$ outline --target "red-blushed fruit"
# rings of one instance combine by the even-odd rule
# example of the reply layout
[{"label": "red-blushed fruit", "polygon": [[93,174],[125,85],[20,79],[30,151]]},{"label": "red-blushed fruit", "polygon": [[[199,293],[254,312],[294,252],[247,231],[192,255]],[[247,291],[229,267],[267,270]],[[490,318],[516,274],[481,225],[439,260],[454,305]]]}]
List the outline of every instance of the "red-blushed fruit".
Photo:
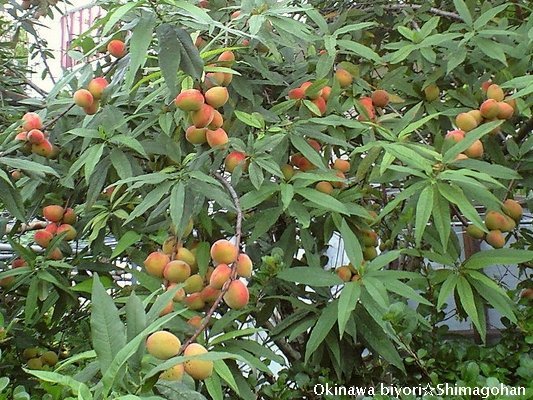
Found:
[{"label": "red-blushed fruit", "polygon": [[516,99],[510,98],[511,97],[506,97],[504,100],[505,103],[510,105],[513,109],[515,113],[516,112],[518,111],[517,102],[516,104]]},{"label": "red-blushed fruit", "polygon": [[475,239],[481,240],[484,239],[485,235],[485,232],[481,229],[478,227],[474,225],[469,225],[466,230],[466,234]]},{"label": "red-blushed fruit", "polygon": [[236,19],[241,15],[241,11],[239,10],[234,11],[230,16],[230,19]]},{"label": "red-blushed fruit", "polygon": [[325,86],[324,88],[323,86],[321,93],[321,97],[327,102],[330,96],[332,88],[329,86]]},{"label": "red-blushed fruit", "polygon": [[305,98],[305,90],[300,87],[299,88],[295,88],[288,91],[288,97],[289,99],[298,100]]},{"label": "red-blushed fruit", "polygon": [[295,172],[294,168],[293,166],[289,164],[286,164],[281,167],[281,170],[285,180],[289,180],[294,176]]},{"label": "red-blushed fruit", "polygon": [[31,112],[24,114],[25,115],[21,118],[23,122],[22,127],[24,131],[29,131],[33,129],[37,129],[41,130],[43,128],[43,124],[41,119],[39,115],[35,113]]},{"label": "red-blushed fruit", "polygon": [[163,278],[163,273],[166,265],[170,262],[170,258],[162,252],[157,251],[149,254],[144,261],[144,265],[146,270],[148,274],[159,278]]},{"label": "red-blushed fruit", "polygon": [[447,134],[445,136],[445,140],[452,142],[458,143],[464,139],[465,135],[464,131],[457,129],[458,130],[454,130],[447,132]]},{"label": "red-blushed fruit", "polygon": [[125,56],[126,54],[126,47],[125,43],[121,40],[116,39],[111,41],[108,43],[107,48],[108,53],[114,57],[119,59]]},{"label": "red-blushed fruit", "polygon": [[203,319],[201,316],[197,315],[196,315],[187,320],[187,324],[189,324],[192,328],[196,329],[200,328],[201,325],[203,321]]},{"label": "red-blushed fruit", "polygon": [[325,100],[321,97],[318,97],[310,101],[316,105],[320,113],[320,115],[324,115],[327,109],[327,105]]},{"label": "red-blushed fruit", "polygon": [[[194,379],[198,380],[202,380],[206,379],[212,375],[213,371],[214,365],[213,361],[207,360],[199,360],[193,358],[184,362],[185,372]],[[191,357],[208,353],[208,351],[201,345],[197,343],[191,343],[184,349],[183,356],[187,357]]]},{"label": "red-blushed fruit", "polygon": [[251,278],[252,274],[253,266],[253,264],[250,258],[247,254],[243,253],[242,253],[238,255],[237,261],[235,267],[239,276],[246,278]]},{"label": "red-blushed fruit", "polygon": [[21,132],[20,132],[15,136],[15,140],[18,141],[26,141],[27,139],[27,132],[25,131]]},{"label": "red-blushed fruit", "polygon": [[207,128],[197,128],[196,126],[192,125],[187,128],[185,135],[187,141],[192,144],[199,145],[206,143],[206,136]]},{"label": "red-blushed fruit", "polygon": [[99,109],[100,105],[99,101],[97,100],[95,100],[91,105],[87,107],[83,107],[84,112],[88,115],[93,115],[97,113]]},{"label": "red-blushed fruit", "polygon": [[56,260],[54,261],[61,260],[63,257],[63,255],[60,249],[59,248],[55,248],[48,254],[47,258],[51,260]]},{"label": "red-blushed fruit", "polygon": [[505,245],[505,238],[504,236],[500,230],[492,230],[486,235],[485,240],[488,244],[495,248],[503,248]]},{"label": "red-blushed fruit", "polygon": [[312,139],[307,139],[308,144],[312,147],[315,151],[320,152],[322,147],[320,143],[320,142],[316,141],[318,140]]},{"label": "red-blushed fruit", "polygon": [[48,205],[50,206],[46,206],[42,209],[42,213],[45,219],[51,222],[55,222],[57,223],[61,221],[64,215],[65,211],[65,210],[62,206],[56,205]]},{"label": "red-blushed fruit", "polygon": [[[179,288],[176,292],[173,297],[173,301],[175,302],[179,302],[183,301],[186,296],[185,290],[183,288]],[[177,284],[173,283],[172,283],[167,287],[166,291],[170,291],[171,290],[177,286]]]},{"label": "red-blushed fruit", "polygon": [[484,148],[482,143],[480,140],[476,140],[476,141],[465,150],[464,149],[464,154],[470,158],[480,158],[482,157],[484,152]]},{"label": "red-blushed fruit", "polygon": [[[188,249],[184,247],[180,247],[177,251],[174,258],[177,260],[180,260],[186,262],[191,268],[191,272],[195,273],[197,270],[197,265],[196,258],[193,252],[192,252]],[[192,227],[191,230],[192,232]]]},{"label": "red-blushed fruit", "polygon": [[305,82],[300,86],[300,90],[301,89],[304,91],[305,95],[311,99],[316,99],[321,96],[321,90],[317,91],[309,92],[308,90],[310,86],[312,86],[313,83],[309,81]]},{"label": "red-blushed fruit", "polygon": [[233,151],[227,155],[224,162],[225,167],[226,171],[231,172],[233,172],[238,165],[243,165],[243,171],[246,164],[246,154],[238,151]]},{"label": "red-blushed fruit", "polygon": [[235,60],[235,56],[233,52],[231,51],[224,51],[224,52],[220,54],[217,60],[219,65],[227,67],[231,67],[234,64]]},{"label": "red-blushed fruit", "polygon": [[205,303],[201,296],[201,292],[195,292],[188,295],[187,296],[183,301],[183,302],[188,309],[193,310],[200,310],[204,308],[205,307]]},{"label": "red-blushed fruit", "polygon": [[487,89],[486,94],[488,99],[493,99],[499,102],[503,101],[505,95],[502,89],[499,85],[495,84],[491,84]]},{"label": "red-blushed fruit", "polygon": [[229,94],[227,88],[222,86],[216,86],[207,90],[204,95],[206,102],[213,107],[216,108],[222,107],[227,102],[229,98]]},{"label": "red-blushed fruit", "polygon": [[209,284],[212,288],[217,289],[221,289],[224,285],[230,278],[232,270],[227,264],[218,264],[215,268],[210,277]]},{"label": "red-blushed fruit", "polygon": [[69,224],[62,224],[58,226],[56,233],[58,235],[65,233],[65,235],[63,239],[68,241],[76,239],[77,233],[74,227],[73,227]]},{"label": "red-blushed fruit", "polygon": [[487,81],[482,82],[481,86],[481,90],[485,93],[487,92],[488,88],[492,85],[492,81],[491,80],[487,80]]},{"label": "red-blushed fruit", "polygon": [[221,291],[218,289],[212,288],[214,287],[207,285],[209,286],[204,287],[200,293],[200,295],[201,299],[207,304],[213,304],[216,300],[220,294]]},{"label": "red-blushed fruit", "polygon": [[54,153],[54,148],[52,144],[47,140],[45,140],[40,143],[31,145],[31,152],[38,155],[48,158],[52,157]]},{"label": "red-blushed fruit", "polygon": [[41,130],[35,129],[33,129],[28,132],[26,137],[29,143],[34,144],[39,144],[45,141],[46,139],[45,135],[44,134]]},{"label": "red-blushed fruit", "polygon": [[199,90],[195,89],[188,89],[184,90],[177,95],[174,101],[175,105],[180,109],[184,111],[197,111],[201,109],[205,102],[205,99],[203,95]]},{"label": "red-blushed fruit", "polygon": [[87,89],[92,95],[94,99],[100,99],[102,96],[104,91],[108,86],[109,84],[105,77],[99,77],[92,79],[89,83]]},{"label": "red-blushed fruit", "polygon": [[506,224],[506,220],[504,215],[497,211],[491,210],[493,211],[488,211],[485,216],[485,224],[488,230],[501,230]]},{"label": "red-blushed fruit", "polygon": [[363,256],[364,260],[370,261],[377,257],[377,251],[375,247],[364,247],[363,252]]},{"label": "red-blushed fruit", "polygon": [[185,262],[180,260],[173,260],[166,264],[163,273],[165,279],[172,283],[178,283],[185,282],[186,279],[190,277],[191,273],[191,269],[189,265]]},{"label": "red-blushed fruit", "polygon": [[368,247],[374,247],[378,245],[378,236],[376,232],[372,230],[364,230],[360,233],[362,233],[362,240],[364,245]]},{"label": "red-blushed fruit", "polygon": [[203,37],[199,36],[198,36],[195,41],[195,47],[199,48],[198,49],[202,47],[207,43],[205,39]]},{"label": "red-blushed fruit", "polygon": [[315,189],[320,192],[327,194],[331,194],[332,193],[334,189],[331,183],[326,181],[320,181],[322,182],[318,182],[315,186]]},{"label": "red-blushed fruit", "polygon": [[49,223],[44,229],[49,232],[53,235],[55,235],[57,232],[58,225],[55,223]]},{"label": "red-blushed fruit", "polygon": [[93,104],[94,100],[92,93],[85,89],[79,89],[74,93],[73,97],[74,103],[78,106],[83,108],[88,107],[89,107]]},{"label": "red-blushed fruit", "polygon": [[223,128],[219,128],[215,130],[210,130],[208,129],[206,133],[206,139],[208,144],[211,148],[219,146],[223,146],[229,142],[229,140],[228,136],[226,132]]},{"label": "red-blushed fruit", "polygon": [[215,109],[214,112],[214,116],[211,122],[208,126],[208,129],[213,130],[215,130],[222,127],[224,125],[224,121],[223,117],[221,113]]},{"label": "red-blushed fruit", "polygon": [[174,310],[174,303],[173,301],[169,301],[165,307],[160,311],[159,315],[160,317],[166,315],[170,313]]},{"label": "red-blushed fruit", "polygon": [[307,171],[311,170],[316,169],[316,166],[315,166],[306,158],[299,153],[297,153],[291,156],[291,163],[302,171]]},{"label": "red-blushed fruit", "polygon": [[492,99],[488,99],[482,103],[480,107],[480,111],[483,117],[487,119],[489,119],[496,118],[499,112],[499,108],[498,103],[496,100]]},{"label": "red-blushed fruit", "polygon": [[204,285],[204,281],[203,277],[198,274],[194,274],[187,278],[184,283],[184,289],[187,294],[197,293],[199,292],[203,289]]},{"label": "red-blushed fruit", "polygon": [[506,222],[505,226],[500,230],[503,232],[509,232],[513,231],[516,227],[516,221],[510,217],[506,215],[504,215]]},{"label": "red-blushed fruit", "polygon": [[222,83],[222,86],[227,86],[231,83],[233,78],[233,74],[229,73],[224,73],[224,79]]},{"label": "red-blushed fruit", "polygon": [[205,75],[205,82],[204,80],[205,85],[209,88],[216,86],[222,86],[224,82],[225,78],[225,76],[223,72],[210,72]]},{"label": "red-blushed fruit", "polygon": [[210,250],[210,254],[213,261],[217,264],[230,264],[236,261],[238,254],[238,249],[234,244],[229,241],[224,239],[220,239],[213,243]]},{"label": "red-blushed fruit", "polygon": [[476,109],[475,110],[471,110],[467,112],[467,114],[474,118],[478,126],[483,122],[483,117],[480,111]]},{"label": "red-blushed fruit", "polygon": [[77,217],[75,211],[71,208],[66,208],[63,215],[62,222],[68,224],[72,225],[76,223]]},{"label": "red-blushed fruit", "polygon": [[331,183],[333,187],[340,189],[346,186],[346,183],[344,182],[346,178],[344,173],[340,171],[336,171],[335,174],[337,177],[342,179],[343,181],[336,181],[335,181]]},{"label": "red-blushed fruit", "polygon": [[504,213],[510,217],[517,222],[522,218],[523,213],[523,209],[521,205],[515,200],[512,199],[508,199],[504,201],[502,209]]},{"label": "red-blushed fruit", "polygon": [[351,85],[353,81],[353,76],[347,71],[343,69],[339,68],[335,73],[335,78],[339,84],[341,88],[345,88]]},{"label": "red-blushed fruit", "polygon": [[12,276],[8,276],[10,277],[7,277],[0,279],[0,287],[7,289],[9,289],[13,284],[15,280],[16,279]]},{"label": "red-blushed fruit", "polygon": [[431,102],[437,100],[440,96],[440,91],[439,87],[435,84],[430,84],[423,89],[425,97],[428,102]]},{"label": "red-blushed fruit", "polygon": [[533,288],[526,288],[521,292],[520,296],[522,299],[526,299],[533,300]]},{"label": "red-blushed fruit", "polygon": [[21,179],[24,175],[21,170],[15,170],[11,172],[11,176],[15,182]]},{"label": "red-blushed fruit", "polygon": [[34,241],[40,246],[44,248],[48,247],[53,238],[53,234],[43,229],[44,230],[39,230],[34,233]]},{"label": "red-blushed fruit", "polygon": [[170,368],[164,371],[159,377],[159,379],[167,381],[181,381],[183,377],[184,373],[184,365],[180,363],[181,364],[177,364]]},{"label": "red-blushed fruit", "polygon": [[17,258],[13,260],[11,264],[13,268],[19,268],[24,267],[28,265],[26,261],[22,258]]},{"label": "red-blushed fruit", "polygon": [[358,102],[362,106],[363,112],[358,116],[358,120],[365,121],[371,120],[375,119],[375,111],[372,100],[370,97],[361,97]]},{"label": "red-blushed fruit", "polygon": [[387,106],[389,102],[389,93],[382,89],[374,91],[371,95],[371,98],[374,105],[375,106],[380,107],[382,108]]},{"label": "red-blushed fruit", "polygon": [[462,113],[458,114],[455,120],[455,125],[456,123],[457,128],[465,132],[468,132],[474,129],[478,126],[478,123],[476,119],[471,114],[465,113]]},{"label": "red-blushed fruit", "polygon": [[339,266],[335,271],[339,278],[345,282],[349,282],[350,281],[352,277],[352,273],[350,269],[346,266]]},{"label": "red-blushed fruit", "polygon": [[505,120],[511,119],[514,113],[514,110],[512,106],[505,102],[498,102],[498,107],[499,109],[497,117],[499,119],[507,119]]},{"label": "red-blushed fruit", "polygon": [[156,331],[149,336],[146,341],[146,348],[149,354],[150,354],[156,358],[163,360],[169,359],[179,354],[181,343],[179,339],[173,334],[169,332],[165,331]]},{"label": "red-blushed fruit", "polygon": [[192,124],[198,128],[203,128],[208,126],[212,121],[214,117],[214,111],[215,111],[213,107],[207,104],[202,104],[199,110],[190,112],[190,115]]},{"label": "red-blushed fruit", "polygon": [[249,300],[249,292],[247,287],[242,281],[238,280],[233,280],[229,285],[228,289],[223,298],[226,304],[232,309],[236,309],[236,310],[244,308],[248,304]]},{"label": "red-blushed fruit", "polygon": [[346,173],[350,170],[351,166],[349,161],[341,159],[336,159],[333,165],[333,169]]}]

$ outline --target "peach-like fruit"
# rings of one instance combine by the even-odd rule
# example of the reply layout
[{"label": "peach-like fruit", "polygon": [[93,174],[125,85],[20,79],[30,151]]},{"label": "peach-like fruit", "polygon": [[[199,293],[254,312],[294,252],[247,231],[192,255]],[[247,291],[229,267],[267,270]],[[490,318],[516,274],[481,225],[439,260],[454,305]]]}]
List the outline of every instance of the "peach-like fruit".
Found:
[{"label": "peach-like fruit", "polygon": [[353,81],[353,76],[347,71],[343,69],[339,68],[335,73],[335,79],[338,81],[341,88],[345,88],[351,85]]},{"label": "peach-like fruit", "polygon": [[50,206],[45,206],[42,211],[42,213],[45,219],[52,222],[60,222],[64,216],[65,210],[62,206],[56,205],[48,205]]},{"label": "peach-like fruit", "polygon": [[331,183],[326,181],[320,181],[322,182],[318,182],[315,186],[315,189],[320,192],[327,194],[331,194],[332,193],[334,189]]},{"label": "peach-like fruit", "polygon": [[440,96],[440,91],[439,87],[435,84],[430,84],[423,89],[425,97],[428,102],[431,102],[437,100]]},{"label": "peach-like fruit", "polygon": [[43,229],[39,230],[34,233],[34,241],[40,246],[44,248],[48,247],[53,238],[53,234]]},{"label": "peach-like fruit", "polygon": [[477,239],[483,239],[485,236],[485,232],[481,229],[478,227],[474,225],[469,225],[466,230],[466,233],[471,237]]},{"label": "peach-like fruit", "polygon": [[75,239],[77,235],[77,233],[74,227],[73,227],[69,224],[62,224],[58,226],[56,234],[59,235],[63,233],[65,233],[64,240],[70,241]]},{"label": "peach-like fruit", "polygon": [[478,126],[478,123],[476,119],[471,114],[465,113],[462,113],[458,114],[455,120],[455,125],[456,123],[457,128],[465,132],[468,132],[474,129]]},{"label": "peach-like fruit", "polygon": [[105,77],[99,77],[92,79],[89,83],[87,89],[92,95],[94,99],[100,99],[102,96],[104,91],[107,87],[109,84]]},{"label": "peach-like fruit", "polygon": [[45,141],[46,139],[45,135],[44,134],[41,130],[35,129],[33,129],[28,132],[26,137],[29,143],[34,144],[39,144]]},{"label": "peach-like fruit", "polygon": [[187,294],[197,293],[199,292],[203,289],[204,285],[204,279],[198,274],[194,274],[187,278],[184,282],[184,289]]},{"label": "peach-like fruit", "polygon": [[485,216],[485,224],[488,230],[501,230],[506,224],[506,220],[504,215],[497,211],[491,210],[493,211],[488,211]]},{"label": "peach-like fruit", "polygon": [[41,142],[37,144],[33,144],[31,147],[31,152],[38,155],[48,158],[52,158],[54,154],[54,148],[52,144],[47,140],[46,139]]},{"label": "peach-like fruit", "polygon": [[329,99],[331,92],[332,88],[329,86],[325,86],[324,88],[323,86],[321,93],[321,97],[327,102]]},{"label": "peach-like fruit", "polygon": [[166,265],[170,262],[170,258],[162,252],[157,251],[149,254],[144,261],[144,265],[146,270],[148,274],[159,278],[163,278],[163,273]]},{"label": "peach-like fruit", "polygon": [[31,112],[25,114],[22,118],[23,122],[22,127],[24,131],[29,131],[33,129],[37,129],[41,130],[43,127],[42,121],[39,115],[35,113]]},{"label": "peach-like fruit", "polygon": [[108,45],[107,46],[107,50],[109,54],[116,58],[121,58],[125,56],[126,54],[126,47],[125,43],[121,40],[116,39],[111,41],[110,41]]},{"label": "peach-like fruit", "polygon": [[219,128],[215,130],[210,130],[208,129],[206,133],[206,139],[208,144],[211,148],[219,146],[223,146],[229,142],[229,140],[228,136],[226,132],[223,128]]},{"label": "peach-like fruit", "polygon": [[513,107],[509,104],[505,102],[498,102],[498,106],[499,110],[497,117],[499,119],[507,119],[505,120],[511,119],[514,113],[514,111]]},{"label": "peach-like fruit", "polygon": [[505,95],[502,89],[499,85],[495,84],[491,84],[487,89],[486,94],[488,99],[493,99],[499,102],[503,101]]},{"label": "peach-like fruit", "polygon": [[467,114],[474,118],[478,126],[483,122],[483,117],[480,111],[476,109],[475,110],[471,110],[467,112]]},{"label": "peach-like fruit", "polygon": [[505,246],[505,238],[501,231],[499,230],[492,230],[486,235],[485,240],[488,244],[495,248],[501,248]]},{"label": "peach-like fruit", "polygon": [[177,364],[172,367],[164,371],[159,377],[160,379],[168,381],[181,381],[183,377],[184,371],[184,365],[182,364]]},{"label": "peach-like fruit", "polygon": [[64,213],[63,215],[62,222],[68,224],[72,225],[76,223],[77,217],[75,211],[71,208],[66,208]]},{"label": "peach-like fruit", "polygon": [[[185,371],[188,375],[190,375],[193,379],[202,380],[206,379],[212,375],[213,371],[214,365],[213,361],[205,360],[195,360],[194,358],[189,360],[184,363]],[[183,355],[187,357],[190,357],[198,355],[207,354],[208,352],[203,346],[197,343],[190,343],[185,349]]]},{"label": "peach-like fruit", "polygon": [[295,88],[288,91],[288,97],[289,99],[298,100],[305,98],[305,90],[300,87],[299,88]]},{"label": "peach-like fruit", "polygon": [[[186,296],[185,290],[183,288],[179,288],[181,289],[178,289],[173,297],[173,301],[175,302],[179,302],[183,301]],[[177,284],[173,283],[172,283],[167,287],[167,291],[171,290],[177,286]]]},{"label": "peach-like fruit", "polygon": [[204,287],[200,293],[201,300],[202,299],[206,304],[213,304],[216,300],[220,294],[221,291],[212,287],[208,285],[209,286]]},{"label": "peach-like fruit", "polygon": [[201,109],[205,102],[205,98],[199,90],[195,89],[187,89],[178,94],[174,101],[177,107],[184,111],[197,111]]},{"label": "peach-like fruit", "polygon": [[218,264],[214,270],[210,277],[209,284],[212,288],[217,289],[221,289],[224,285],[230,278],[232,270],[227,264]]},{"label": "peach-like fruit", "polygon": [[447,134],[445,136],[445,140],[457,143],[463,140],[465,136],[465,135],[464,131],[457,129],[458,130],[454,130],[447,132]]},{"label": "peach-like fruit", "polygon": [[341,159],[336,159],[333,165],[333,169],[346,173],[349,171],[351,166],[349,161]]},{"label": "peach-like fruit", "polygon": [[480,158],[483,156],[484,148],[482,143],[480,140],[476,140],[473,144],[468,147],[464,152],[464,154],[470,158]]},{"label": "peach-like fruit", "polygon": [[380,89],[373,92],[371,96],[372,101],[374,105],[375,106],[380,107],[382,108],[387,106],[389,102],[389,96],[388,92],[385,91]]},{"label": "peach-like fruit", "polygon": [[207,103],[213,107],[216,108],[222,107],[227,102],[229,98],[229,94],[227,88],[222,86],[213,87],[206,91],[204,96]]},{"label": "peach-like fruit", "polygon": [[186,140],[190,143],[196,145],[200,145],[204,143],[206,143],[206,136],[207,128],[197,128],[196,126],[192,125],[186,130],[185,134]]},{"label": "peach-like fruit", "polygon": [[146,343],[146,348],[149,354],[159,359],[164,360],[169,359],[177,355],[178,355],[181,345],[180,340],[173,334],[169,332],[165,331],[158,331],[153,333],[147,338]]},{"label": "peach-like fruit", "polygon": [[190,112],[192,124],[198,128],[202,128],[207,127],[211,123],[214,118],[214,111],[215,111],[213,107],[207,104],[202,104],[199,110]]},{"label": "peach-like fruit", "polygon": [[216,264],[230,264],[236,261],[238,254],[238,250],[236,246],[229,241],[224,239],[220,239],[213,244],[210,250],[211,257]]},{"label": "peach-like fruit", "polygon": [[205,303],[203,299],[202,300],[201,292],[196,292],[188,295],[183,301],[187,308],[191,310],[200,310],[204,308],[205,307]]},{"label": "peach-like fruit", "polygon": [[164,278],[173,283],[178,283],[185,282],[186,279],[190,277],[191,273],[191,269],[189,265],[185,262],[180,260],[173,260],[166,264],[163,273]]},{"label": "peach-like fruit", "polygon": [[497,101],[493,99],[488,99],[483,102],[480,107],[480,111],[483,117],[487,119],[489,119],[496,118],[500,110],[498,105],[498,101]]},{"label": "peach-like fruit", "polygon": [[89,107],[93,104],[94,100],[92,93],[85,89],[79,89],[74,93],[73,97],[74,103],[78,106],[83,108],[85,107]]},{"label": "peach-like fruit", "polygon": [[250,258],[247,254],[243,253],[240,253],[237,259],[236,266],[237,274],[242,277],[246,278],[250,278],[252,275],[253,264]]},{"label": "peach-like fruit", "polygon": [[230,283],[227,291],[224,295],[223,298],[225,302],[230,308],[235,309],[242,309],[248,304],[249,300],[249,292],[247,287],[241,280],[235,280]]},{"label": "peach-like fruit", "polygon": [[224,120],[222,115],[219,111],[215,109],[213,118],[211,122],[208,126],[208,129],[213,130],[215,130],[222,127],[224,124]]},{"label": "peach-like fruit", "polygon": [[233,52],[231,51],[224,51],[224,52],[220,54],[217,60],[219,65],[223,66],[230,67],[234,64],[235,60],[235,56]]},{"label": "peach-like fruit", "polygon": [[523,210],[522,206],[516,200],[510,199],[508,199],[504,201],[502,209],[504,213],[510,217],[517,222],[522,218]]},{"label": "peach-like fruit", "polygon": [[350,269],[346,266],[340,266],[342,267],[338,267],[335,271],[339,278],[345,282],[349,282],[350,281],[352,277],[352,273]]},{"label": "peach-like fruit", "polygon": [[321,97],[318,97],[310,101],[316,105],[320,113],[320,115],[322,115],[326,112],[327,108],[327,105],[325,100]]},{"label": "peach-like fruit", "polygon": [[238,151],[234,151],[230,153],[229,153],[225,159],[224,163],[226,171],[231,172],[233,172],[238,165],[243,165],[243,170],[246,163],[246,154]]}]

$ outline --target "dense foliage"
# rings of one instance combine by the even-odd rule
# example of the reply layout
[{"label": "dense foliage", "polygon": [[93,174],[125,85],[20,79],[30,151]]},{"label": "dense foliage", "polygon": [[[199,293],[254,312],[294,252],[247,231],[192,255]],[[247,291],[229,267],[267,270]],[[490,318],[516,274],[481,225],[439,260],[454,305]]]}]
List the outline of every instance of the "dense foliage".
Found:
[{"label": "dense foliage", "polygon": [[[11,98],[0,110],[0,205],[8,217],[0,222],[1,241],[12,246],[13,258],[0,261],[0,399],[171,399],[175,398],[312,399],[316,383],[369,386],[384,382],[401,386],[446,382],[469,386],[524,386],[532,391],[532,231],[533,106],[533,25],[530,2],[464,0],[419,2],[360,3],[267,1],[263,0],[182,2],[182,1],[98,1],[107,13],[73,43],[69,55],[79,63],[37,102]],[[12,65],[17,37],[37,34],[32,28],[57,2],[3,2],[10,13],[12,48],[0,47],[1,62],[10,73],[0,77],[2,92],[30,94],[22,69]],[[227,238],[252,260],[253,275],[224,251],[211,248]],[[508,287],[490,272],[493,265],[516,265],[518,287]],[[453,334],[446,325],[451,317],[472,322],[474,335],[466,338]],[[506,329],[489,341],[486,310],[496,309]],[[175,349],[158,348],[153,331],[169,330],[181,340]],[[169,261],[187,263],[189,281],[170,272]],[[216,287],[213,266],[229,263],[227,274]],[[211,365],[212,374],[194,376],[193,362]],[[186,350],[193,341],[209,350],[199,358]],[[29,51],[42,56],[44,42]]]}]

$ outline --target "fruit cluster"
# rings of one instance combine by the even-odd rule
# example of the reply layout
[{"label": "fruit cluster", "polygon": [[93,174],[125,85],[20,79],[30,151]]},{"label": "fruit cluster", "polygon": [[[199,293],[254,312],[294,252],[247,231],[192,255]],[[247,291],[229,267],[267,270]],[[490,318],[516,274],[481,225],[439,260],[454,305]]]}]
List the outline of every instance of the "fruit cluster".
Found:
[{"label": "fruit cluster", "polygon": [[[224,123],[223,115],[216,109],[224,106],[229,99],[229,93],[227,87],[231,82],[232,78],[232,74],[219,72],[211,72],[206,74],[204,84],[206,89],[203,94],[199,89],[187,89],[180,92],[175,99],[175,104],[179,109],[189,112],[189,116],[191,124],[186,130],[185,137],[188,142],[195,145],[201,145],[207,143],[211,148],[226,145],[229,140],[227,132],[222,127]],[[232,51],[226,51],[218,56],[218,66],[231,66],[236,59]]]},{"label": "fruit cluster", "polygon": [[30,152],[44,157],[51,158],[55,157],[58,153],[58,148],[49,141],[49,137],[47,133],[43,131],[44,125],[39,115],[30,111],[22,116],[22,122],[21,131],[16,135],[15,140],[25,142],[23,151],[30,153]]},{"label": "fruit cluster", "polygon": [[[487,99],[481,104],[479,108],[458,114],[455,119],[455,124],[457,129],[450,131],[446,134],[445,139],[457,143],[463,140],[466,134],[484,123],[497,120],[508,120],[514,115],[516,108],[516,103],[514,99],[506,98],[504,92],[500,86],[489,82],[484,83],[482,87],[486,93]],[[456,157],[458,160],[470,158],[482,158],[484,151],[482,140],[477,140],[470,146]],[[500,132],[499,126],[489,133],[495,135]]]},{"label": "fruit cluster", "polygon": [[[166,280],[167,291],[183,283],[183,288],[178,289],[173,299],[176,302],[183,302],[190,310],[201,310],[207,305],[213,304],[220,294],[223,287],[227,283],[228,287],[223,299],[230,308],[239,309],[247,305],[249,298],[249,293],[247,287],[241,280],[232,279],[232,263],[239,277],[250,278],[252,271],[252,263],[249,257],[244,253],[238,254],[237,247],[227,240],[219,240],[212,245],[211,256],[216,267],[210,267],[204,277],[199,274],[195,255],[196,247],[190,250],[180,245],[173,236],[164,243],[162,251],[151,252],[144,261],[144,266],[148,274]],[[171,301],[163,311],[162,315],[170,312],[174,309]]]},{"label": "fruit cluster", "polygon": [[56,365],[58,361],[58,356],[56,352],[50,351],[42,351],[35,347],[24,349],[22,356],[26,361],[27,365],[29,369],[36,370],[46,370]]},{"label": "fruit cluster", "polygon": [[107,80],[103,77],[98,77],[91,80],[88,85],[86,89],[79,89],[74,93],[73,98],[75,104],[83,109],[87,115],[94,115],[98,111],[100,104],[100,100],[105,90],[109,84]]},{"label": "fruit cluster", "polygon": [[[77,235],[76,229],[72,225],[76,223],[77,216],[72,208],[66,208],[66,209],[59,205],[50,205],[44,207],[42,211],[43,216],[49,223],[44,229],[38,230],[34,233],[34,239],[35,243],[44,248],[48,247],[55,236],[64,234],[63,240],[70,241],[75,239]],[[51,259],[58,260],[64,257],[60,249],[56,247],[52,250],[48,256]]]},{"label": "fruit cluster", "polygon": [[288,94],[288,98],[294,100],[300,100],[308,98],[315,105],[319,111],[321,115],[325,114],[327,107],[327,102],[329,98],[331,91],[331,86],[325,86],[318,90],[313,90],[309,88],[314,84],[309,81],[306,82],[302,83],[300,87],[289,90]]},{"label": "fruit cluster", "polygon": [[[160,360],[167,360],[178,355],[181,348],[181,341],[173,334],[167,331],[157,331],[150,335],[146,341],[146,348],[149,354]],[[185,372],[194,379],[199,380],[207,379],[213,373],[213,362],[208,360],[200,360],[192,359],[183,363],[179,363],[168,369],[160,375],[160,379],[174,381],[178,381],[182,379]],[[200,355],[209,353],[204,346],[197,343],[191,343],[183,350],[183,356],[187,357]]]},{"label": "fruit cluster", "polygon": [[502,211],[491,210],[486,213],[485,220],[485,227],[489,232],[485,234],[483,230],[474,225],[469,225],[466,230],[467,234],[475,239],[484,240],[490,245],[495,248],[500,248],[505,247],[506,239],[503,233],[510,232],[514,230],[522,217],[523,210],[520,204],[516,200],[508,199],[503,204]]}]

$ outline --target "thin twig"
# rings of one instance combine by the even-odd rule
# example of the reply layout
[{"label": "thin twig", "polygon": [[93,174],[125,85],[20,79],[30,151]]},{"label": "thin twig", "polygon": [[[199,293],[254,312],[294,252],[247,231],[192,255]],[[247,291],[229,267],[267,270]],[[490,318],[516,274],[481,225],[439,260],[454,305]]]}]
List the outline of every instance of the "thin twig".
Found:
[{"label": "thin twig", "polygon": [[450,204],[452,210],[454,214],[460,221],[464,227],[468,227],[469,225],[468,221],[459,211],[454,204]]},{"label": "thin twig", "polygon": [[[189,344],[193,343],[209,324],[211,319],[229,288],[231,282],[237,279],[237,270],[234,263],[230,266],[232,270],[229,280],[223,286],[220,293],[204,317],[201,325],[196,329],[194,334],[182,345],[178,354],[181,354]],[[242,222],[243,216],[238,194],[229,182],[221,175],[215,172],[213,175],[218,181],[220,181],[229,193],[237,212],[236,226],[235,231],[235,239],[236,237],[235,245],[240,252],[242,233]]]}]

